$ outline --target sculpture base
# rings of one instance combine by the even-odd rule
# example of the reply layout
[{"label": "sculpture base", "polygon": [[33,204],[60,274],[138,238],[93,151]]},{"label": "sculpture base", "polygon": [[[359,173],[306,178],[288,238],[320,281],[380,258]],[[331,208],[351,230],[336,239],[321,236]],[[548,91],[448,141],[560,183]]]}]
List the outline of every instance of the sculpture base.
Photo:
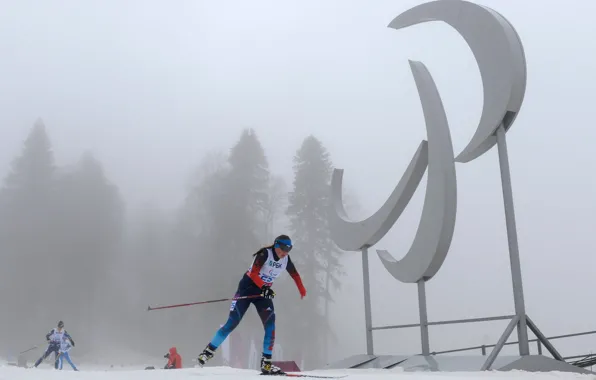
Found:
[{"label": "sculpture base", "polygon": [[[434,356],[410,355],[363,355],[352,356],[326,366],[325,369],[352,369],[383,368],[389,371],[408,372],[427,371],[448,372],[468,372],[481,371],[482,366],[487,359],[487,356],[462,356],[438,355]],[[590,374],[596,373],[586,369],[542,355],[516,356],[509,356],[503,355],[496,358],[490,370],[503,371],[518,370],[532,372],[549,372],[554,371]]]}]

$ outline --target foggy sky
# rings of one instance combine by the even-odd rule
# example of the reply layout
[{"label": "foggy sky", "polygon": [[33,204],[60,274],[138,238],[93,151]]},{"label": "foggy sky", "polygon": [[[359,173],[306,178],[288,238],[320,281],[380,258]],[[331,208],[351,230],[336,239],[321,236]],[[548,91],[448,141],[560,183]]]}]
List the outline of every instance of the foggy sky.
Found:
[{"label": "foggy sky", "polygon": [[[131,207],[148,201],[169,210],[180,205],[189,175],[205,153],[232,147],[243,128],[254,127],[266,151],[272,173],[283,175],[290,184],[292,158],[303,138],[312,132],[328,147],[335,166],[346,170],[344,177],[365,209],[361,218],[375,211],[389,195],[425,134],[423,115],[407,59],[424,61],[435,79],[447,113],[456,155],[466,145],[476,128],[482,105],[481,81],[473,56],[460,35],[442,23],[425,24],[398,31],[385,27],[397,15],[420,1],[196,1],[50,1],[12,0],[0,4],[0,174],[3,178],[34,121],[41,116],[51,137],[58,164],[70,163],[86,150],[95,153]],[[596,329],[595,306],[584,294],[595,286],[593,247],[596,181],[593,154],[593,89],[596,85],[594,65],[594,1],[477,1],[502,13],[516,28],[524,45],[528,68],[528,82],[524,103],[508,138],[527,312],[547,336]],[[430,320],[512,314],[511,284],[497,155],[494,149],[472,163],[456,165],[458,185],[457,223],[451,250],[440,272],[427,286]],[[417,319],[416,286],[398,283],[385,271],[371,249],[373,325],[414,323]],[[360,257],[358,253],[346,253],[350,276],[332,312],[343,317],[337,328],[342,337],[331,358],[365,352]],[[497,341],[507,321],[474,326],[431,327],[431,351]],[[410,205],[390,233],[377,245],[400,257],[409,249],[419,220],[425,180]],[[419,352],[419,331],[375,333],[375,350],[382,354]],[[554,342],[564,355],[581,354],[595,347],[591,338],[576,338],[567,342]]]}]

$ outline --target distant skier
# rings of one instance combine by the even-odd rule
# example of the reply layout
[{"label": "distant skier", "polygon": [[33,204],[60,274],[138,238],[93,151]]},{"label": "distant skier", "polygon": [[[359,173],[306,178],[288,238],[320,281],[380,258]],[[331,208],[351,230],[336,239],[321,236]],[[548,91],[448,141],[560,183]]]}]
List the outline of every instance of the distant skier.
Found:
[{"label": "distant skier", "polygon": [[62,337],[58,358],[58,369],[61,370],[63,369],[63,361],[64,359],[70,364],[74,371],[78,371],[75,365],[72,361],[70,357],[69,352],[74,345],[70,338],[66,335]]},{"label": "distant skier", "polygon": [[286,269],[296,284],[302,298],[307,294],[300,276],[289,256],[293,244],[287,235],[280,235],[275,240],[273,245],[262,248],[254,254],[254,260],[248,271],[244,274],[238,285],[237,291],[234,298],[244,296],[262,296],[257,298],[234,300],[231,304],[228,320],[216,333],[212,340],[198,357],[198,363],[202,366],[213,357],[216,350],[238,325],[251,303],[255,306],[263,324],[265,332],[263,344],[263,351],[261,361],[261,372],[266,375],[283,374],[280,368],[272,365],[272,353],[275,337],[275,319],[274,306],[272,300],[275,294],[271,287],[276,278]]},{"label": "distant skier", "polygon": [[57,327],[53,329],[46,335],[46,339],[49,343],[48,347],[42,356],[38,359],[34,365],[36,367],[53,352],[55,357],[54,368],[58,369],[58,355],[63,337],[67,337],[70,341],[74,348],[74,342],[72,338],[64,328],[64,322],[59,320]]}]

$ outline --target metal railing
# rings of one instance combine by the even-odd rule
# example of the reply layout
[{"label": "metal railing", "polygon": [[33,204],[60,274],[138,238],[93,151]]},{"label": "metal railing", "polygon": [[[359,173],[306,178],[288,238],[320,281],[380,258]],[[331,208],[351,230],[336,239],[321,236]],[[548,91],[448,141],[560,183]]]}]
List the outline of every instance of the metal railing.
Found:
[{"label": "metal railing", "polygon": [[[503,347],[506,346],[519,344],[519,341],[506,342],[520,318],[515,315],[505,315],[500,316],[461,319],[429,322],[425,323],[425,326],[434,326],[441,325],[473,323],[506,320],[510,320],[509,324],[497,343],[493,344],[472,346],[447,350],[430,352],[430,355],[436,355],[469,351],[480,350],[483,356],[487,356],[487,348],[493,348],[482,368],[487,370],[492,364]],[[536,338],[532,339],[527,339],[529,343],[536,342],[538,354],[542,356],[543,346],[547,349],[554,358],[561,361],[565,361],[571,364],[582,367],[592,366],[596,364],[596,354],[590,354],[562,357],[550,342],[553,340],[596,334],[596,330],[547,337],[543,335],[530,318],[526,314],[526,320],[528,328],[533,332]],[[423,327],[422,323],[411,323],[413,324],[393,325],[371,327],[370,331],[381,330]],[[573,359],[578,359],[580,360],[570,361]]]},{"label": "metal railing", "polygon": [[[508,320],[512,319],[515,315],[504,315],[506,316],[485,317],[464,319],[450,320],[430,322],[427,323],[428,326],[439,325],[456,324],[469,323],[482,322],[502,320]],[[402,328],[406,328],[421,327],[421,323],[414,323],[416,324],[393,325],[374,327],[371,328],[371,330],[398,329]]]},{"label": "metal railing", "polygon": [[[473,346],[462,348],[440,351],[435,351],[430,354],[434,355],[445,354],[451,353],[468,351],[477,350],[481,350],[482,355],[486,355],[486,349],[495,347],[497,344],[492,344],[486,345]],[[555,336],[547,337],[548,341],[567,338],[587,335],[591,335],[596,334],[596,330],[584,332],[560,335]],[[539,354],[542,354],[542,344],[540,340],[536,338],[527,340],[530,342],[537,342],[537,350]],[[582,358],[588,355],[577,355],[576,356],[572,356],[562,357],[566,360],[569,359]],[[503,343],[506,345],[514,345],[520,343],[517,341]]]}]

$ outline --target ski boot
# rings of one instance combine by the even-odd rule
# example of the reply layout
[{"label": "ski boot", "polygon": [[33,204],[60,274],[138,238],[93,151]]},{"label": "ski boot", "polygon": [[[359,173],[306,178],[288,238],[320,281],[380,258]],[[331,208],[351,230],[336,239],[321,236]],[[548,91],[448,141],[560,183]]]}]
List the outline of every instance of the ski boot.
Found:
[{"label": "ski boot", "polygon": [[268,357],[267,358],[264,354],[261,359],[261,375],[285,375],[285,372],[284,372],[278,367],[272,364],[272,360],[270,356]]},{"label": "ski boot", "polygon": [[207,345],[201,354],[198,356],[197,361],[202,368],[208,360],[212,358],[213,358],[215,351],[209,346],[211,345]]}]

